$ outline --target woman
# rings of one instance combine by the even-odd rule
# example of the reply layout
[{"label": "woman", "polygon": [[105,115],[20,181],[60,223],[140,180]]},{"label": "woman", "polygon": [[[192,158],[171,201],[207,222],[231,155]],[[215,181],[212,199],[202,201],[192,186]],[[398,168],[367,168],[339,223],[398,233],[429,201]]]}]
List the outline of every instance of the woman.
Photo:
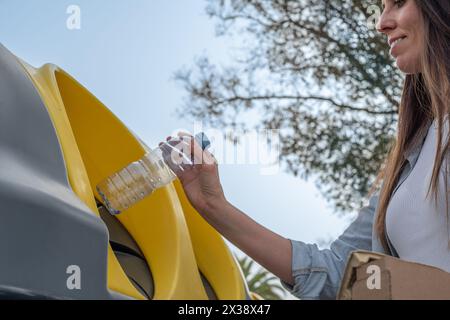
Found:
[{"label": "woman", "polygon": [[[258,224],[226,200],[219,180],[217,164],[209,151],[203,151],[203,163],[179,174],[182,185],[191,203],[206,220],[210,224],[232,243],[282,280],[282,284],[296,296],[303,299],[335,299],[346,261],[351,251],[360,249],[375,251],[399,257],[403,259],[436,266],[450,272],[450,243],[448,215],[448,179],[449,145],[448,141],[450,82],[450,0],[427,1],[423,0],[383,0],[383,11],[376,29],[387,36],[391,54],[395,58],[397,66],[406,76],[399,109],[398,130],[396,140],[369,194],[369,204],[361,209],[356,219],[328,249],[320,251],[316,245],[287,239]],[[179,134],[180,139],[186,139],[186,134]],[[201,148],[193,142],[193,148]],[[430,197],[430,189],[435,198]]]}]

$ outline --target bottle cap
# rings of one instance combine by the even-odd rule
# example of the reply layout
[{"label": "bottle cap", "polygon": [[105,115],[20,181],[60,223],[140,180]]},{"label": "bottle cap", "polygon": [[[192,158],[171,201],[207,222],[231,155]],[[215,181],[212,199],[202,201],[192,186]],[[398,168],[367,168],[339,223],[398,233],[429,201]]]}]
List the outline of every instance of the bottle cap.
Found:
[{"label": "bottle cap", "polygon": [[207,137],[205,133],[201,132],[195,135],[195,139],[200,146],[201,146],[202,150],[204,150],[208,148],[211,144],[209,139]]}]

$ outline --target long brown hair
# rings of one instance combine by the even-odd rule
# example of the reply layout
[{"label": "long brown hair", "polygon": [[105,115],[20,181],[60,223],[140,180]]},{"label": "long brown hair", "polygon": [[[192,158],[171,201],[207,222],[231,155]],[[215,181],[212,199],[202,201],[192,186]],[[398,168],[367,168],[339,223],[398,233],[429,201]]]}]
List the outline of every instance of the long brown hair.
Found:
[{"label": "long brown hair", "polygon": [[[439,175],[443,160],[448,159],[449,145],[449,133],[446,138],[446,145],[442,148],[444,120],[445,116],[449,114],[450,104],[450,0],[414,0],[422,14],[424,25],[424,37],[425,49],[422,55],[420,73],[407,75],[405,80],[399,108],[399,116],[396,139],[391,146],[390,151],[369,193],[370,196],[377,188],[379,184],[383,179],[377,210],[376,231],[378,236],[385,249],[388,250],[385,226],[386,213],[389,202],[403,168],[406,162],[405,153],[417,145],[425,133],[431,120],[436,119],[438,131],[437,148],[431,180],[428,188],[427,197],[431,188],[437,203]],[[449,216],[448,210],[447,165],[446,163],[445,185],[447,220]],[[447,121],[450,129],[450,117],[447,117]]]}]

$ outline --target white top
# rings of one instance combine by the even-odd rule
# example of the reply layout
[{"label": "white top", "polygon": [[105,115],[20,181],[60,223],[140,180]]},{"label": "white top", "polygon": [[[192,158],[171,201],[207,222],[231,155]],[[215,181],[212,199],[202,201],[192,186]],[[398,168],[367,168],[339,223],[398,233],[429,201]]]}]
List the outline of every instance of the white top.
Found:
[{"label": "white top", "polygon": [[[437,125],[435,119],[429,129],[415,166],[408,176],[395,192],[388,206],[386,216],[386,230],[389,238],[401,259],[434,266],[450,272],[450,223],[447,219],[445,200],[445,188],[444,184],[445,158],[443,162],[440,173],[439,181],[438,206],[436,207],[434,201],[434,194],[431,190],[427,200],[425,196],[431,180],[437,146]],[[448,132],[448,125],[446,120],[441,145],[445,146],[445,138]]]}]

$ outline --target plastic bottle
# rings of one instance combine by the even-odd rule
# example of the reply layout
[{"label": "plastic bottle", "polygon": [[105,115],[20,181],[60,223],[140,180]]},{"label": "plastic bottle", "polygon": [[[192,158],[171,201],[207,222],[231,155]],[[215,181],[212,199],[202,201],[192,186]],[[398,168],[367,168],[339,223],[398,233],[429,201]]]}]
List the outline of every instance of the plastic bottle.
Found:
[{"label": "plastic bottle", "polygon": [[[140,159],[131,163],[119,171],[106,178],[97,185],[97,190],[106,208],[111,214],[116,215],[126,210],[149,195],[155,190],[165,186],[173,181],[180,172],[187,170],[193,166],[193,161],[186,156],[182,151],[183,147],[190,147],[190,141],[176,138],[169,140],[152,150],[150,150]],[[204,133],[200,133],[195,136],[195,139],[204,150],[211,144]]]}]

